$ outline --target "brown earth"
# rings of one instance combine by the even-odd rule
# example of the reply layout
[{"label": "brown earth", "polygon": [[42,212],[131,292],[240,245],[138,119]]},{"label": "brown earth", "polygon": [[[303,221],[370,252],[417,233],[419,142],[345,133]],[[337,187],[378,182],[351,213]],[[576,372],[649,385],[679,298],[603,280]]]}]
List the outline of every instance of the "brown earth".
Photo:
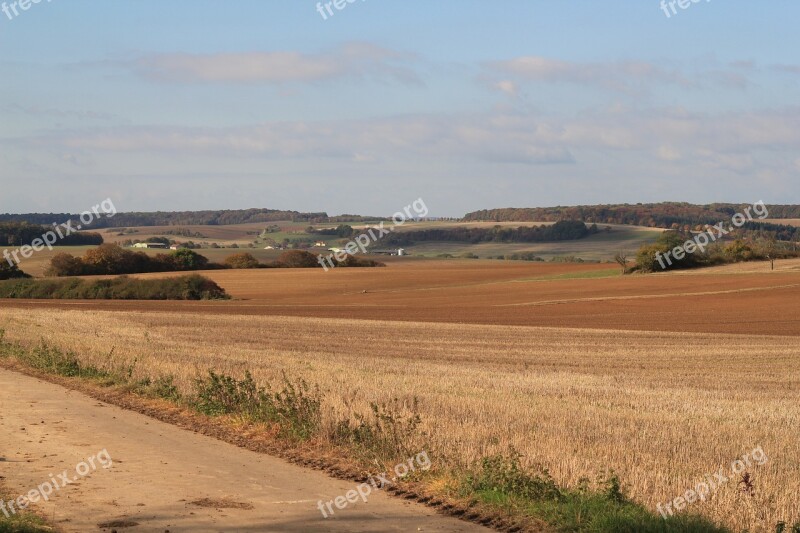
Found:
[{"label": "brown earth", "polygon": [[[241,271],[212,271],[203,273],[223,286],[236,300],[224,302],[39,301],[8,300],[2,304],[10,307],[147,311],[369,319],[658,331],[800,335],[800,260],[778,262],[778,270],[770,273],[768,263],[750,263],[713,269],[671,274],[618,276],[611,264],[546,264],[491,261],[423,261],[391,262],[387,268],[317,270],[275,269]],[[160,277],[166,274],[151,274],[142,277]]]}]

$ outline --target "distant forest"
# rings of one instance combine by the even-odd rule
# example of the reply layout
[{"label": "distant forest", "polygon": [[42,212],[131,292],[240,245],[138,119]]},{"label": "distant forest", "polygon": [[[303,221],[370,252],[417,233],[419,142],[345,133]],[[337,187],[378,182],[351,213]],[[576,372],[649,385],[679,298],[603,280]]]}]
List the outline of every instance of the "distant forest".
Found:
[{"label": "distant forest", "polygon": [[[55,230],[51,225],[30,224],[25,222],[0,222],[0,247],[6,247],[11,246],[18,247],[32,244],[33,240],[41,238],[43,234]],[[103,238],[100,234],[91,232],[78,232],[68,235],[64,235],[64,239],[58,239],[57,246],[71,246],[94,245],[103,244]]]},{"label": "distant forest", "polygon": [[[225,225],[252,223],[262,223],[282,221],[295,221],[313,223],[352,222],[360,222],[372,220],[380,220],[380,217],[364,217],[356,215],[344,215],[329,217],[325,212],[315,213],[266,209],[247,209],[242,210],[191,211],[173,212],[140,212],[118,213],[113,218],[99,217],[91,225],[92,229],[107,228],[149,226]],[[32,213],[28,214],[0,214],[0,222],[27,222],[31,224],[41,224],[64,223],[70,219],[77,220],[79,215],[64,213],[55,214]]]},{"label": "distant forest", "polygon": [[[683,226],[692,227],[705,224],[715,224],[729,220],[735,214],[746,208],[748,204],[734,204],[718,203],[706,205],[697,205],[686,203],[665,202],[654,204],[627,204],[584,206],[564,206],[541,208],[506,208],[482,210],[469,213],[462,218],[466,221],[526,222],[536,221],[581,220],[588,223],[636,225],[672,229],[690,229]],[[769,218],[800,218],[800,205],[768,205]]]},{"label": "distant forest", "polygon": [[545,226],[510,228],[505,227],[483,228],[435,228],[396,233],[391,234],[381,240],[382,244],[406,246],[421,242],[464,242],[475,244],[488,242],[517,243],[550,242],[581,239],[598,232],[596,224],[588,227],[581,221],[560,221],[554,224]]}]

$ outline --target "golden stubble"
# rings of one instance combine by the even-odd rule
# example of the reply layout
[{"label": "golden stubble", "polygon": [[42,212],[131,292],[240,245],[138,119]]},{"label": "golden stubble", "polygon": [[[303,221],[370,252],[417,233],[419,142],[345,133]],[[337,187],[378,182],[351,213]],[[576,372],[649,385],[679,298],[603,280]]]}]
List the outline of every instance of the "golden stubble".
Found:
[{"label": "golden stubble", "polygon": [[326,424],[357,412],[367,413],[370,403],[419,398],[424,429],[436,454],[461,464],[514,447],[528,464],[547,468],[559,483],[575,487],[584,476],[592,480],[613,470],[622,479],[626,495],[654,510],[657,503],[669,501],[759,445],[769,458],[765,466],[748,469],[756,479],[753,497],[737,489],[737,477],[720,488],[708,501],[695,503],[689,509],[738,529],[771,530],[776,522],[800,519],[800,337],[668,333],[287,317],[98,311],[28,310],[0,308],[0,324],[9,340],[32,346],[42,341],[76,352],[82,360],[99,366],[135,364],[134,376],[174,375],[181,390],[188,391],[194,378],[210,369],[240,375],[248,368],[262,383],[276,383],[284,372],[318,385],[324,395]]}]

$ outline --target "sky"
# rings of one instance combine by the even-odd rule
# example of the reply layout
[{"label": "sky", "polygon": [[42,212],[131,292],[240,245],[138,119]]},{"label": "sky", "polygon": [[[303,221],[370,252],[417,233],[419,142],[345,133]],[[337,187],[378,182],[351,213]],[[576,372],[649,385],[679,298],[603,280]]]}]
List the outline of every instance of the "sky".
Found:
[{"label": "sky", "polygon": [[388,216],[421,197],[433,216],[456,217],[477,209],[660,201],[800,203],[800,35],[800,1],[710,0],[672,2],[657,0],[496,0],[336,0],[340,8],[309,0],[41,0],[36,3],[0,0],[0,212],[81,212],[110,197],[119,211],[263,208]]}]

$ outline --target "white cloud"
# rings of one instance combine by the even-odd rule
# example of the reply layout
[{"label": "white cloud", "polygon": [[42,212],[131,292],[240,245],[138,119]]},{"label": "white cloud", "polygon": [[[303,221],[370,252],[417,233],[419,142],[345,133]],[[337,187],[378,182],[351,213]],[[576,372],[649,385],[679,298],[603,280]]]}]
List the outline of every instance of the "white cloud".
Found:
[{"label": "white cloud", "polygon": [[368,43],[351,42],[324,53],[310,54],[293,51],[276,51],[206,54],[158,54],[141,57],[135,60],[115,63],[115,65],[131,69],[140,76],[153,81],[188,83],[263,83],[270,84],[319,82],[347,78],[371,78],[409,83],[421,83],[416,73],[406,65],[413,57]]},{"label": "white cloud", "polygon": [[517,92],[517,87],[515,83],[510,80],[501,80],[494,84],[494,88],[500,91],[510,95],[515,95]]},{"label": "white cloud", "polygon": [[[569,84],[590,88],[597,88],[630,94],[647,92],[655,87],[672,86],[693,89],[709,86],[719,86],[731,89],[742,89],[752,84],[748,75],[755,70],[755,65],[747,61],[735,62],[722,67],[711,61],[703,68],[685,69],[664,66],[654,62],[631,60],[600,62],[573,62],[537,56],[523,56],[511,59],[484,63],[484,71],[481,77],[497,88],[499,83],[515,83],[518,89],[522,82]],[[781,66],[783,70],[792,71],[792,66]]]},{"label": "white cloud", "polygon": [[522,80],[551,83],[568,83],[593,86],[599,86],[609,89],[627,92],[640,89],[641,87],[655,82],[687,86],[691,85],[688,79],[675,70],[669,70],[649,62],[639,61],[624,61],[600,63],[578,63],[551,59],[539,56],[522,56],[510,60],[489,62],[485,65],[489,72],[493,72],[505,76],[512,76]]},{"label": "white cloud", "polygon": [[30,139],[23,144],[71,151],[151,153],[163,155],[198,154],[227,158],[322,159],[329,158],[362,163],[386,160],[424,160],[447,158],[533,165],[577,162],[586,153],[613,153],[620,158],[649,158],[654,163],[667,162],[744,172],[760,164],[772,164],[773,155],[781,157],[793,168],[800,143],[800,107],[762,112],[709,114],[690,112],[680,107],[643,111],[614,107],[569,118],[549,117],[535,114],[491,113],[464,115],[420,115],[361,120],[277,122],[236,128],[214,128],[123,127],[87,130]]},{"label": "white cloud", "polygon": [[677,161],[681,159],[681,155],[680,151],[676,149],[672,146],[667,145],[663,145],[658,148],[657,154],[660,159],[667,161]]}]

